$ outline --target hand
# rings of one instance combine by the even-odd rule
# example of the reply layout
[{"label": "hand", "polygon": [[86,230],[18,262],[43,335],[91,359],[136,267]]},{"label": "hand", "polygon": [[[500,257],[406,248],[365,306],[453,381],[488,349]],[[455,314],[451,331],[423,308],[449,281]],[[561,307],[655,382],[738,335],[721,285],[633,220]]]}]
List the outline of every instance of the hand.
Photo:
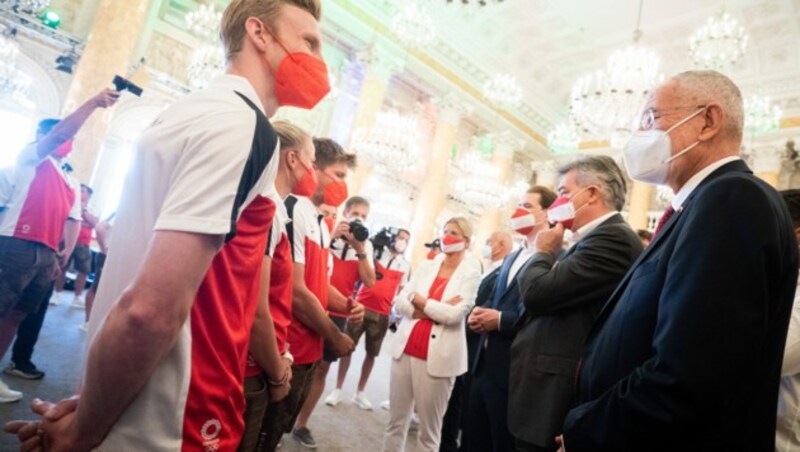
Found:
[{"label": "hand", "polygon": [[66,254],[65,250],[60,250],[57,254],[59,269],[61,272],[65,271],[69,263],[69,261],[70,255]]},{"label": "hand", "polygon": [[339,332],[337,337],[331,344],[333,353],[336,357],[340,357],[348,355],[354,351],[355,345],[352,339],[347,335],[343,333]]},{"label": "hand", "polygon": [[558,436],[555,439],[556,445],[559,446],[558,452],[566,452],[564,443],[563,434]]},{"label": "hand", "polygon": [[355,326],[360,325],[363,321],[365,313],[365,309],[363,305],[351,299],[348,299],[349,313],[348,322]]},{"label": "hand", "polygon": [[415,293],[412,301],[412,305],[416,308],[421,310],[424,311],[424,308],[427,302],[427,298],[418,293]]},{"label": "hand", "polygon": [[289,393],[291,389],[291,379],[292,377],[291,366],[288,359],[281,359],[282,367],[280,372],[280,380],[284,382],[284,384],[277,386],[269,385],[268,390],[269,390],[270,400],[276,402],[285,398]]},{"label": "hand", "polygon": [[122,94],[114,89],[108,88],[99,93],[92,99],[97,109],[98,108],[107,108],[113,106],[118,100],[121,95]]},{"label": "hand", "polygon": [[418,308],[415,307],[412,316],[413,319],[426,320],[431,320],[423,311]]},{"label": "hand", "polygon": [[557,223],[554,227],[539,232],[536,238],[536,251],[550,254],[556,256],[563,246],[564,236],[564,228],[561,223]]},{"label": "hand", "polygon": [[62,452],[91,450],[100,443],[101,438],[91,439],[88,435],[77,432],[76,413],[80,396],[74,396],[54,404],[35,399],[32,404],[33,411],[38,414],[43,414],[43,421],[40,427],[40,432],[44,437],[45,450]]},{"label": "hand", "polygon": [[463,298],[459,295],[457,295],[446,301],[445,302],[446,304],[451,305],[456,305],[462,302],[463,300]]},{"label": "hand", "polygon": [[45,446],[44,438],[40,433],[40,427],[41,423],[38,421],[12,421],[5,424],[4,430],[8,433],[15,434],[20,442],[20,451],[43,451]]},{"label": "hand", "polygon": [[291,361],[287,358],[282,358],[282,360],[285,364],[288,374],[288,381],[292,381],[293,376],[292,367],[292,361]]},{"label": "hand", "polygon": [[475,332],[481,334],[485,332],[479,320],[479,316],[481,312],[485,310],[484,308],[480,307],[474,307],[467,319],[468,327]]},{"label": "hand", "polygon": [[332,239],[341,238],[345,238],[349,242],[346,237],[346,234],[352,236],[350,233],[350,228],[349,223],[342,221],[337,224],[333,231],[331,235]]},{"label": "hand", "polygon": [[487,309],[481,308],[478,312],[473,311],[473,315],[470,315],[470,320],[475,322],[478,326],[479,332],[484,333],[499,330],[500,311],[493,309]]}]

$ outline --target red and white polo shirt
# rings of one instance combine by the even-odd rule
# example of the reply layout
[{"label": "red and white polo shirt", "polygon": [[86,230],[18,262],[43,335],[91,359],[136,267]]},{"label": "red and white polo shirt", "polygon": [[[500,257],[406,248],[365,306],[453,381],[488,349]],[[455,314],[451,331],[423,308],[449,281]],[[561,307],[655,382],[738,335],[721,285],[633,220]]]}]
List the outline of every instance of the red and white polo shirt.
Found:
[{"label": "red and white polo shirt", "polygon": [[382,277],[378,279],[373,287],[361,287],[357,295],[356,300],[369,310],[384,315],[390,315],[393,301],[402,286],[408,282],[410,274],[410,265],[402,255],[393,256],[388,250],[384,250],[380,257],[375,260],[376,273],[380,273]]},{"label": "red and white polo shirt", "polygon": [[[356,290],[356,285],[360,281],[359,264],[359,260],[354,249],[344,239],[334,239],[331,244],[332,268],[330,282],[344,297],[348,298],[352,297]],[[370,258],[373,254],[373,248],[371,243],[368,239],[364,244],[365,252],[371,267],[373,264]],[[335,317],[346,318],[348,314],[331,311],[328,314]]]},{"label": "red and white polo shirt", "polygon": [[[308,198],[291,195],[286,199],[285,203],[291,222],[287,226],[288,234],[292,247],[293,262],[305,266],[304,279],[307,287],[317,298],[324,311],[328,310],[329,260],[330,234],[322,219],[321,214]],[[323,338],[311,329],[305,326],[297,317],[293,317],[288,336],[290,351],[294,357],[294,364],[299,365],[310,364],[321,360],[323,349]]]},{"label": "red and white polo shirt", "polygon": [[257,94],[246,79],[228,74],[213,80],[208,89],[186,96],[167,108],[141,136],[122,194],[114,229],[115,242],[110,249],[88,329],[93,339],[115,302],[136,277],[155,231],[173,231],[226,236],[226,242],[207,272],[176,343],[97,449],[101,451],[153,450],[168,451],[214,451],[235,450],[243,432],[244,395],[242,386],[250,332],[256,306],[261,264],[266,246],[268,228],[274,215],[274,181],[277,170],[277,137],[265,115]]},{"label": "red and white polo shirt", "polygon": [[43,159],[38,156],[36,143],[32,143],[21,152],[13,173],[10,194],[6,203],[6,209],[0,221],[0,235],[40,243],[56,251],[62,238],[65,221],[70,218],[81,222],[80,185],[63,170],[60,163],[50,156]]}]

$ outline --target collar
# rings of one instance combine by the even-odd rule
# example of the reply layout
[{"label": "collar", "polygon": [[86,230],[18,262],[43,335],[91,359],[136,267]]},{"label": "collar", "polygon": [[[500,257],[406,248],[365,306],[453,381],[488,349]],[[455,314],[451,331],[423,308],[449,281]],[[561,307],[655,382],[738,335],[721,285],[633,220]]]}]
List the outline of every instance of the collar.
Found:
[{"label": "collar", "polygon": [[492,272],[498,268],[503,264],[504,259],[500,259],[500,260],[492,262],[485,271],[485,274],[488,274]]},{"label": "collar", "polygon": [[236,75],[224,74],[213,78],[209,84],[209,88],[217,88],[236,91],[240,93],[249,99],[260,109],[262,113],[266,114],[261,101],[251,83],[246,78]]},{"label": "collar", "polygon": [[674,210],[678,211],[691,194],[700,184],[700,183],[716,170],[726,164],[734,161],[741,160],[739,156],[730,156],[732,157],[727,157],[710,164],[691,177],[678,191],[675,195],[671,203]]},{"label": "collar", "polygon": [[593,220],[580,228],[574,232],[572,240],[574,244],[583,238],[593,231],[594,229],[607,220],[618,213],[617,211],[612,211]]}]

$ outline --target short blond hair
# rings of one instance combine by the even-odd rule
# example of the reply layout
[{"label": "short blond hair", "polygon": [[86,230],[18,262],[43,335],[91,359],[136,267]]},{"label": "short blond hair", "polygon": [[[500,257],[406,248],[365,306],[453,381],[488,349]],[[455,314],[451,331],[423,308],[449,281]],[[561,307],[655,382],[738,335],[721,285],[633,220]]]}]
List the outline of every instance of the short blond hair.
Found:
[{"label": "short blond hair", "polygon": [[311,137],[306,131],[288,121],[280,120],[272,123],[273,128],[278,136],[280,141],[280,150],[283,151],[290,149],[297,149],[306,141],[310,139]]},{"label": "short blond hair", "polygon": [[229,60],[242,50],[244,37],[246,33],[245,24],[248,18],[255,17],[263,21],[265,25],[275,30],[276,21],[282,6],[287,4],[295,6],[309,12],[318,22],[321,18],[321,5],[320,0],[233,0],[224,11],[220,27],[220,35],[225,51],[226,60]]},{"label": "short blond hair", "polygon": [[469,221],[464,217],[453,217],[444,224],[445,228],[449,224],[455,225],[461,232],[465,236],[466,240],[471,241],[473,233],[473,229]]}]

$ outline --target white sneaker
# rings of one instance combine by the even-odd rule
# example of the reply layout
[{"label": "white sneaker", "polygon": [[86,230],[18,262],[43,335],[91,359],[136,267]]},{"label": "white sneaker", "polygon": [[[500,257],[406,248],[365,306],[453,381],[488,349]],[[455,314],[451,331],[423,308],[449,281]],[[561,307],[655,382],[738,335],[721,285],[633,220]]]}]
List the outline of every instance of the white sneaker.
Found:
[{"label": "white sneaker", "polygon": [[389,411],[390,409],[390,401],[388,400],[384,400],[380,405],[383,410]]},{"label": "white sneaker", "polygon": [[61,292],[54,291],[49,301],[49,304],[53,306],[58,306],[61,302]]},{"label": "white sneaker", "polygon": [[81,296],[75,296],[73,300],[71,305],[73,308],[80,309],[85,309],[85,299]]},{"label": "white sneaker", "polygon": [[8,387],[1,379],[0,381],[0,403],[7,403],[16,402],[22,399],[23,395],[22,392],[13,390]]},{"label": "white sneaker", "polygon": [[342,400],[342,391],[339,389],[334,389],[328,396],[325,400],[325,404],[329,406],[334,407],[338,405]]},{"label": "white sneaker", "polygon": [[361,409],[367,411],[373,411],[373,406],[366,396],[363,391],[359,391],[354,398],[354,403]]}]

